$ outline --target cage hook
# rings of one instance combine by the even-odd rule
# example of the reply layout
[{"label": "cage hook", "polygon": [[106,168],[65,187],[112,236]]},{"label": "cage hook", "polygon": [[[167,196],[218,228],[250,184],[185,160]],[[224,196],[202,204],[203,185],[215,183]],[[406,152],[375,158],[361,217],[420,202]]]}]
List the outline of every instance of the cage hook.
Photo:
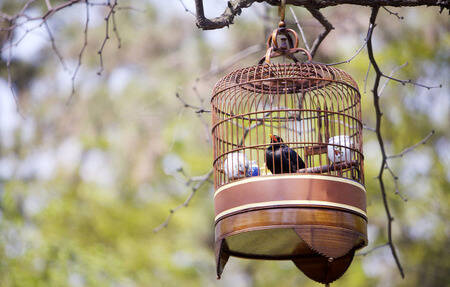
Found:
[{"label": "cage hook", "polygon": [[285,27],[285,12],[286,0],[281,0],[280,3],[279,9],[278,11],[280,19],[279,25],[280,29],[281,27]]},{"label": "cage hook", "polygon": [[[281,0],[280,2],[279,11],[280,21],[277,28],[270,34],[267,40],[267,48],[265,56],[259,61],[259,64],[265,63],[270,65],[270,58],[273,58],[281,56],[285,56],[289,58],[295,62],[299,62],[297,58],[293,55],[298,52],[302,52],[307,57],[307,61],[313,60],[310,54],[307,50],[298,47],[299,43],[298,35],[295,30],[286,28],[285,20],[285,16],[286,0]],[[278,41],[278,37],[282,36],[280,44]]]}]

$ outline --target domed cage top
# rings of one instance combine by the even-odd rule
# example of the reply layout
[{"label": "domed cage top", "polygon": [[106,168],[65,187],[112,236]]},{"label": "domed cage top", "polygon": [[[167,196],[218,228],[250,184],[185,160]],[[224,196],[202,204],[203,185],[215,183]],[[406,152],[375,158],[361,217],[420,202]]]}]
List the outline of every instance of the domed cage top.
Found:
[{"label": "domed cage top", "polygon": [[[215,187],[219,189],[225,185],[244,178],[256,176],[270,176],[274,174],[318,174],[342,177],[364,184],[362,145],[361,100],[357,85],[353,79],[345,72],[336,68],[314,63],[294,63],[284,64],[259,65],[234,71],[220,80],[214,88],[212,102],[213,139]],[[283,144],[297,153],[304,162],[304,166],[297,157],[282,157],[277,168],[274,158],[267,158],[266,149]],[[270,138],[277,135],[282,142],[276,143]],[[272,172],[268,167],[272,161]]]}]

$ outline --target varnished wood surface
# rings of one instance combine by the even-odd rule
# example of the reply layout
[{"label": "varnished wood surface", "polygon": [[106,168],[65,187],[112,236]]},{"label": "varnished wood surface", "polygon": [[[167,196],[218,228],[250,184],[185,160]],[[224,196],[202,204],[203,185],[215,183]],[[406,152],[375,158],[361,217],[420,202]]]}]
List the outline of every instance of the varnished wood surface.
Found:
[{"label": "varnished wood surface", "polygon": [[304,225],[318,225],[339,227],[349,229],[360,233],[366,235],[367,223],[364,218],[355,214],[349,212],[338,210],[332,210],[320,208],[276,208],[272,209],[256,210],[237,214],[224,218],[216,223],[215,230],[216,238],[222,238],[233,234],[237,232],[255,230],[263,228],[292,227]]},{"label": "varnished wood surface", "polygon": [[279,208],[253,211],[237,214],[220,220],[216,225],[215,232],[216,242],[227,241],[227,251],[230,255],[247,258],[280,260],[319,254],[328,258],[338,258],[344,256],[351,250],[360,248],[367,245],[367,223],[365,219],[352,213],[336,210],[329,210],[318,208]]},{"label": "varnished wood surface", "polygon": [[361,185],[349,182],[321,176],[315,177],[302,176],[294,177],[275,177],[266,180],[244,181],[240,184],[232,184],[216,193],[214,198],[216,218],[217,221],[226,216],[251,209],[256,207],[260,209],[267,205],[270,209],[275,206],[281,207],[286,206],[320,206],[341,209],[347,209],[360,214],[366,217],[366,195],[364,189]]},{"label": "varnished wood surface", "polygon": [[353,259],[354,255],[354,251],[350,251],[347,255],[340,258],[336,259],[331,262],[325,257],[320,256],[307,258],[301,258],[293,259],[294,264],[307,276],[312,279],[323,284],[330,283],[338,279],[343,275],[350,265]]}]

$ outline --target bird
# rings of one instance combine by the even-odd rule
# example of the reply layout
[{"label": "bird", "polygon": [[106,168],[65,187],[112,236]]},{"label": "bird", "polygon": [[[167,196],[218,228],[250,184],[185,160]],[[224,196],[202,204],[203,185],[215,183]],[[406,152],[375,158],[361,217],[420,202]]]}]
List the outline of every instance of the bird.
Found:
[{"label": "bird", "polygon": [[249,166],[249,162],[247,158],[244,153],[238,152],[234,152],[229,154],[228,154],[227,158],[224,161],[224,171],[226,175],[229,179],[236,179],[241,178],[246,176],[246,171],[248,170]]},{"label": "bird", "polygon": [[332,163],[345,162],[351,162],[353,152],[352,152],[350,148],[353,147],[353,140],[349,136],[343,135],[335,136],[329,139],[327,151],[328,157]]},{"label": "bird", "polygon": [[301,157],[292,149],[287,146],[279,136],[270,134],[271,144],[266,150],[266,165],[269,170],[274,174],[291,173],[296,173],[298,169],[302,169],[305,168],[305,164]]}]

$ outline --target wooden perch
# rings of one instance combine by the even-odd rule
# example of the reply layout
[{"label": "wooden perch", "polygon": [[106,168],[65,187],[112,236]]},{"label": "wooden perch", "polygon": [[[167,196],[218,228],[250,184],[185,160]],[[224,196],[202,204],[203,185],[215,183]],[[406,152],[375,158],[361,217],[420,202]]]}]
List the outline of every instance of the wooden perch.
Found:
[{"label": "wooden perch", "polygon": [[349,168],[356,167],[357,165],[357,161],[352,161],[350,162],[344,162],[328,165],[324,165],[316,167],[304,168],[297,171],[297,173],[323,173],[331,171],[342,170]]}]

